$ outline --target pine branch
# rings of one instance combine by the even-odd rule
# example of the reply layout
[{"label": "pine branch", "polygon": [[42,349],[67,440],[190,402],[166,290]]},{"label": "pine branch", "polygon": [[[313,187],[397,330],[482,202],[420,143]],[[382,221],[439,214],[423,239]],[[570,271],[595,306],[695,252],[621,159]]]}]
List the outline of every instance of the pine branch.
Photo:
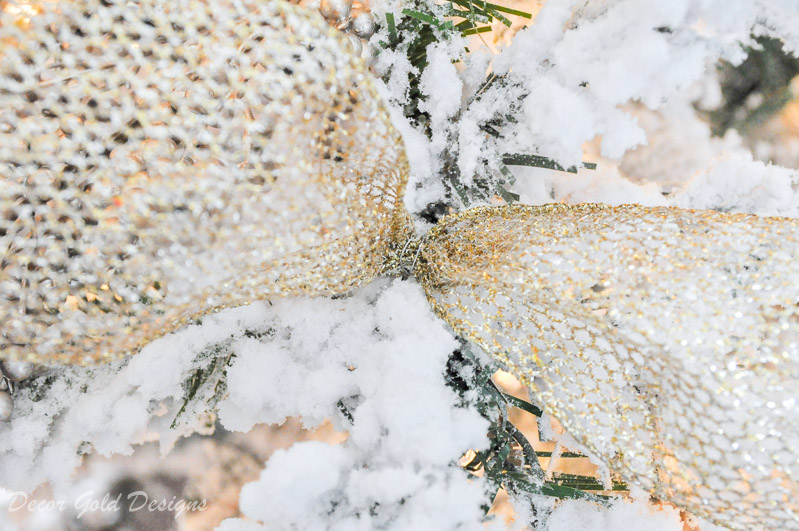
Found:
[{"label": "pine branch", "polygon": [[[461,397],[462,405],[474,407],[490,423],[489,432],[490,447],[476,452],[462,468],[472,473],[483,471],[490,488],[486,496],[492,500],[501,487],[511,495],[533,494],[564,499],[583,499],[603,504],[609,503],[613,498],[590,491],[606,491],[605,487],[594,477],[574,474],[555,474],[548,480],[537,458],[553,456],[551,452],[536,452],[533,446],[520,430],[509,421],[509,408],[514,407],[539,418],[544,412],[535,405],[501,391],[492,380],[493,375],[499,367],[490,362],[484,363],[470,351],[468,345],[463,343],[461,348],[452,355],[448,363],[446,377],[447,383]],[[585,458],[579,453],[568,452],[560,455],[561,458]],[[612,491],[623,491],[628,488],[623,483],[613,482]],[[487,503],[486,512],[491,507]]]},{"label": "pine branch", "polygon": [[[404,53],[415,70],[408,74],[409,88],[403,106],[405,117],[432,138],[429,114],[421,109],[426,99],[420,86],[421,75],[428,66],[427,49],[432,44],[451,41],[456,38],[492,32],[492,23],[496,20],[509,27],[512,23],[505,15],[532,19],[531,13],[480,0],[452,0],[440,6],[423,0],[415,0],[400,13],[386,13],[387,40],[380,42],[381,49]],[[576,173],[577,167],[564,168],[555,161],[544,156],[523,154],[498,154],[483,159],[476,175],[462,176],[458,165],[457,141],[450,141],[451,151],[446,154],[441,177],[450,192],[451,206],[469,207],[474,202],[489,202],[498,197],[510,205],[521,198],[509,189],[516,179],[507,166],[522,165]],[[480,129],[496,142],[502,140],[502,132],[506,125],[517,123],[515,117],[526,94],[520,93],[518,101],[510,101],[507,109],[503,114],[480,124]],[[489,73],[483,83],[466,104],[474,105],[493,90],[493,96],[514,86],[507,76]],[[596,164],[583,163],[581,167],[595,170]],[[456,125],[461,116],[456,116],[452,119]],[[388,72],[385,81],[391,76]]]}]

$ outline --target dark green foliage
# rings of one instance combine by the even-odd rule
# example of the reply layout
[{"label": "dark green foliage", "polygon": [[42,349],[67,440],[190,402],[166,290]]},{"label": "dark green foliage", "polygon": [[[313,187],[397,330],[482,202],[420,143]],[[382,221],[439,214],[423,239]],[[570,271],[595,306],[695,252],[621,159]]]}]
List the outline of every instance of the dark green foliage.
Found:
[{"label": "dark green foliage", "polygon": [[[509,420],[509,408],[515,407],[538,417],[543,413],[538,406],[502,392],[491,379],[499,367],[491,363],[485,363],[472,353],[466,343],[449,358],[446,375],[447,384],[457,392],[465,405],[475,407],[480,414],[490,422],[489,437],[491,443],[489,448],[478,451],[464,468],[471,472],[484,471],[489,491],[484,509],[488,510],[499,489],[503,488],[512,496],[525,499],[532,495],[576,499],[584,499],[600,503],[607,503],[610,497],[587,492],[606,490],[594,477],[569,474],[555,474],[547,480],[537,457],[551,457],[551,452],[536,452],[530,442]],[[577,458],[585,456],[574,453],[562,453],[560,458]],[[615,481],[611,490],[626,490],[626,486]]]},{"label": "dark green foliage", "polygon": [[793,97],[789,82],[799,73],[799,59],[785,52],[779,40],[767,37],[757,37],[758,48],[748,48],[748,57],[739,67],[723,61],[719,68],[723,102],[720,107],[707,113],[710,119],[713,134],[721,136],[729,129],[735,129],[745,135],[764,123],[781,110]]},{"label": "dark green foliage", "polygon": [[[236,356],[229,343],[225,342],[214,346],[203,351],[195,358],[194,364],[195,368],[183,383],[184,396],[182,404],[170,426],[173,429],[177,427],[182,415],[188,411],[194,416],[199,411],[214,411],[217,404],[225,397],[227,390],[227,370]],[[245,335],[252,333],[248,331]]]},{"label": "dark green foliage", "polygon": [[[525,154],[505,154],[503,157],[503,163],[507,166],[526,166],[543,168],[572,173],[577,173],[578,168],[574,166],[566,168],[563,167],[551,159],[542,156]],[[596,169],[596,164],[587,162],[583,162],[582,167],[586,169]]]}]

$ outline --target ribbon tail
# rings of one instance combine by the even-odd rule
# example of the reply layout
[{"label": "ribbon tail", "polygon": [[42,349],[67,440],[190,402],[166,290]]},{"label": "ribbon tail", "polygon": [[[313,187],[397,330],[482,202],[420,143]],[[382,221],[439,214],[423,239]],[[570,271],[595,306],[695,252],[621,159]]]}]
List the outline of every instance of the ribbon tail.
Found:
[{"label": "ribbon tail", "polygon": [[444,219],[425,237],[416,271],[437,314],[460,336],[476,344],[515,374],[576,440],[627,481],[692,512],[734,528],[783,520],[787,511],[799,518],[795,501],[799,492],[799,423],[796,409],[799,398],[799,286],[794,258],[799,250],[799,221],[666,208],[546,205],[479,208]]}]

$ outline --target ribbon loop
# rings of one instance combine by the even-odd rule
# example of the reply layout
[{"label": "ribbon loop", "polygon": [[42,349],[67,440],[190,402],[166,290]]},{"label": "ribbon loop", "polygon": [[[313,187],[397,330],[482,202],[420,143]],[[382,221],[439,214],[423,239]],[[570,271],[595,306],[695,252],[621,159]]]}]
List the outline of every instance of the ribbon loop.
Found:
[{"label": "ribbon loop", "polygon": [[0,355],[43,363],[98,363],[131,353],[149,341],[214,310],[278,294],[334,294],[348,291],[385,272],[384,256],[405,237],[407,217],[401,202],[408,168],[400,137],[392,126],[362,62],[345,51],[347,43],[317,15],[280,2],[244,0],[113,3],[79,0],[38,4],[22,12],[30,16],[4,26],[0,46],[0,204],[3,208],[0,241],[3,250]]}]

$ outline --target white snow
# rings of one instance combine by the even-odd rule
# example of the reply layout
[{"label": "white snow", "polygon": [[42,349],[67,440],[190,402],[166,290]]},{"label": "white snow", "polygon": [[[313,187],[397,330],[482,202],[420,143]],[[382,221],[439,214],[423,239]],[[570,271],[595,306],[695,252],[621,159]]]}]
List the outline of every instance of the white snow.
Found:
[{"label": "white snow", "polygon": [[618,503],[607,509],[602,508],[593,503],[577,500],[568,500],[559,504],[550,515],[549,524],[550,531],[616,531],[625,529],[632,530],[663,531],[675,531],[684,528],[678,511],[668,506],[660,510],[655,510],[645,501],[638,501],[631,503]]},{"label": "white snow", "polygon": [[[371,301],[369,292],[344,300],[286,301],[274,304],[272,322],[278,332],[269,340],[239,342],[240,353],[228,377],[232,395],[220,405],[220,420],[228,429],[248,429],[252,422],[281,422],[286,414],[301,415],[305,424],[312,425],[332,417],[339,428],[349,430],[348,440],[333,448],[317,442],[300,443],[271,457],[259,481],[246,486],[241,496],[242,510],[249,519],[263,522],[270,529],[292,525],[307,529],[324,524],[338,529],[369,529],[390,524],[394,528],[450,528],[460,522],[468,527],[480,525],[482,486],[452,463],[469,448],[483,446],[487,424],[476,412],[455,407],[455,394],[443,384],[442,376],[448,356],[457,344],[437,319],[433,318],[419,287],[415,283],[395,281]],[[355,422],[350,426],[336,410],[336,402],[343,397]]]},{"label": "white snow", "polygon": [[[15,419],[5,431],[0,464],[3,485],[10,489],[28,490],[45,480],[53,482],[56,492],[68,492],[71,472],[80,462],[78,450],[86,439],[100,455],[131,454],[133,444],[159,438],[166,451],[180,434],[202,428],[202,415],[175,431],[168,428],[184,393],[180,384],[199,365],[195,355],[223,342],[235,355],[228,370],[229,396],[219,404],[219,419],[227,429],[247,431],[257,423],[282,423],[289,415],[302,417],[304,426],[313,428],[329,417],[339,429],[349,431],[348,439],[338,447],[316,442],[300,443],[271,457],[261,479],[243,490],[241,507],[246,516],[279,528],[294,524],[305,529],[326,521],[347,529],[389,524],[408,528],[419,525],[480,527],[483,487],[480,479],[472,478],[456,464],[460,456],[469,449],[486,445],[487,422],[473,410],[456,407],[456,396],[442,380],[447,358],[458,343],[432,313],[419,285],[410,281],[379,281],[350,298],[278,300],[222,312],[180,332],[154,342],[127,363],[97,369],[70,368],[59,374],[43,399],[35,402],[25,392],[17,398]],[[353,425],[338,411],[341,400],[355,420]]]}]

